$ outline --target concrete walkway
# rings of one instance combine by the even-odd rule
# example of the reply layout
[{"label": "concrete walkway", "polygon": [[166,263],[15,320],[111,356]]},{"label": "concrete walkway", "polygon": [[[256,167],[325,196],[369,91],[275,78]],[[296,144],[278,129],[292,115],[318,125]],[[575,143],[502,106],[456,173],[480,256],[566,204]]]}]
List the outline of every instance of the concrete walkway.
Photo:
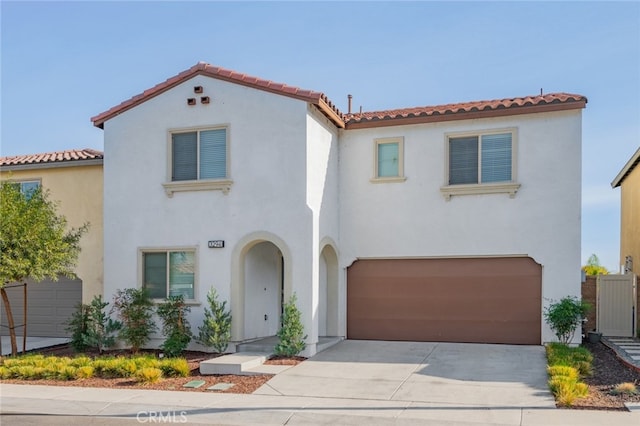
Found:
[{"label": "concrete walkway", "polygon": [[[623,426],[640,425],[640,412],[615,412],[568,410],[544,408],[493,407],[412,401],[390,401],[361,399],[356,395],[352,398],[327,398],[229,394],[172,391],[132,390],[0,384],[2,425],[27,424],[90,424],[111,425],[149,423],[174,423],[224,425],[414,425],[476,425],[551,426],[579,425],[583,426],[610,425]],[[51,419],[41,415],[55,415]],[[23,423],[26,418],[32,423]]]},{"label": "concrete walkway", "polygon": [[253,395],[195,392],[113,389],[0,384],[2,425],[46,424],[53,425],[74,423],[103,424],[175,423],[229,425],[507,425],[519,426],[556,425],[640,425],[640,404],[631,406],[632,412],[611,412],[556,409],[546,385],[543,347],[525,346],[430,343],[345,341],[274,377]]},{"label": "concrete walkway", "polygon": [[631,367],[639,371],[640,371],[640,339],[629,337],[603,337],[602,342],[607,346],[611,348],[622,361]]}]

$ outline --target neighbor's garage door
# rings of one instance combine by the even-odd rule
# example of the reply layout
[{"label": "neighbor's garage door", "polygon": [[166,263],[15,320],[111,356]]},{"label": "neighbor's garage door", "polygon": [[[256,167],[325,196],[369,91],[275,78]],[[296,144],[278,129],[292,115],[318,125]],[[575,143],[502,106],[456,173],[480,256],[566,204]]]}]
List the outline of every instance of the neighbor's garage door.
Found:
[{"label": "neighbor's garage door", "polygon": [[[76,306],[82,299],[82,281],[61,277],[57,282],[46,280],[39,283],[28,281],[27,290],[27,336],[34,337],[69,337],[70,333],[66,331],[68,321]],[[14,320],[16,326],[24,323],[23,318],[24,304],[23,287],[12,287],[7,289]],[[10,335],[7,326],[7,320],[4,305],[0,307],[2,313],[0,317],[1,322],[0,335]],[[16,328],[16,335],[23,336],[23,328]]]},{"label": "neighbor's garage door", "polygon": [[526,344],[541,344],[541,266],[530,258],[513,257],[507,258],[392,259],[358,260],[347,271],[347,338],[352,339],[459,342]]}]

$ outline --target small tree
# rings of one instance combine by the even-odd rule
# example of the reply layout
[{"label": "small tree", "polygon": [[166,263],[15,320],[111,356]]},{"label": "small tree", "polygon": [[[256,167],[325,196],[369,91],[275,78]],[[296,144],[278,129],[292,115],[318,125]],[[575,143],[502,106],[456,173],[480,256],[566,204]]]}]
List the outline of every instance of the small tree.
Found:
[{"label": "small tree", "polygon": [[75,228],[67,229],[66,217],[57,214],[57,204],[50,200],[49,192],[39,188],[26,194],[22,193],[18,184],[2,180],[0,184],[0,294],[3,300],[9,327],[12,355],[17,355],[17,346],[14,320],[5,286],[11,283],[21,283],[28,277],[39,282],[46,278],[57,281],[59,275],[74,277],[74,269],[80,249],[80,239],[88,228],[88,224]]},{"label": "small tree", "polygon": [[72,314],[69,321],[68,320],[66,330],[71,333],[71,339],[70,344],[76,352],[84,352],[88,347],[86,336],[89,325],[89,314],[90,306],[82,303],[78,303],[75,310]]},{"label": "small tree", "polygon": [[114,299],[113,308],[122,324],[118,336],[131,346],[132,352],[137,353],[150,339],[151,334],[158,329],[153,320],[153,304],[146,289],[127,288],[123,290],[117,290]]},{"label": "small tree", "polygon": [[177,296],[169,296],[166,301],[157,306],[157,313],[163,323],[162,328],[162,332],[165,337],[162,347],[163,351],[170,357],[175,357],[180,355],[186,348],[191,340],[192,335],[189,323],[186,317],[186,313],[190,312],[190,308],[185,304],[183,295]]},{"label": "small tree", "polygon": [[304,333],[304,327],[301,321],[301,314],[296,305],[297,298],[294,293],[283,307],[281,326],[277,333],[279,341],[275,348],[275,354],[279,356],[296,356],[307,347],[305,341],[307,337]]},{"label": "small tree", "polygon": [[114,321],[104,310],[110,304],[102,300],[102,296],[98,295],[93,298],[90,304],[79,304],[76,311],[72,315],[67,331],[72,333],[71,344],[75,351],[82,352],[89,348],[96,348],[100,354],[107,348],[115,345],[115,332],[120,329],[121,325],[118,321]]},{"label": "small tree", "polygon": [[558,302],[552,302],[549,306],[545,308],[544,315],[546,321],[560,342],[567,345],[572,340],[576,329],[581,323],[591,308],[590,304],[579,299],[573,296],[566,296]]},{"label": "small tree", "polygon": [[600,261],[596,254],[592,254],[587,260],[587,264],[582,267],[582,270],[588,275],[603,275],[610,274],[606,267],[600,265]]},{"label": "small tree", "polygon": [[202,326],[198,327],[199,334],[196,340],[201,344],[208,347],[213,347],[217,353],[222,353],[227,349],[231,336],[231,325],[232,317],[226,306],[227,301],[219,302],[217,292],[212,286],[207,295],[207,299],[209,308],[205,308],[205,317]]}]

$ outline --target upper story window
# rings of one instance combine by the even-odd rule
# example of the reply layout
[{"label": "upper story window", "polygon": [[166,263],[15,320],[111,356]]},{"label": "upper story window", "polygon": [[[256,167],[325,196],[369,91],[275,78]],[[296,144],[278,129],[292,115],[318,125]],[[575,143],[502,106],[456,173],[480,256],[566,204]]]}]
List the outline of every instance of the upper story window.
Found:
[{"label": "upper story window", "polygon": [[170,296],[177,296],[182,295],[185,300],[195,300],[195,250],[144,250],[142,253],[142,284],[143,288],[147,289],[151,298],[156,299],[164,299]]},{"label": "upper story window", "polygon": [[229,178],[228,161],[228,127],[218,127],[185,131],[174,131],[170,133],[169,174],[170,181],[163,184],[168,195],[172,196],[175,191],[213,190],[221,190],[226,194],[229,190],[232,182]]},{"label": "upper story window", "polygon": [[19,185],[20,191],[27,199],[30,199],[33,193],[41,186],[41,182],[38,180],[31,180],[27,181],[20,181],[15,184]]},{"label": "upper story window", "polygon": [[514,129],[446,135],[447,149],[447,184],[440,189],[448,200],[453,195],[459,195],[481,193],[509,193],[512,198],[520,186],[515,181],[515,172],[516,132]]},{"label": "upper story window", "polygon": [[404,141],[402,137],[395,137],[393,138],[383,138],[374,140],[374,176],[371,182],[396,182],[405,181],[403,160],[404,152]]},{"label": "upper story window", "polygon": [[227,178],[227,151],[226,128],[218,129],[197,131],[172,134],[172,181],[211,179]]}]

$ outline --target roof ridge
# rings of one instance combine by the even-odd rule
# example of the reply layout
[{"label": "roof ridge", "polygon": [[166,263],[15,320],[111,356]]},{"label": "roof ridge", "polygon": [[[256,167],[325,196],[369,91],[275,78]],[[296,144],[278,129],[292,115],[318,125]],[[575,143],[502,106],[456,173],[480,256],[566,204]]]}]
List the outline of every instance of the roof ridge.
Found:
[{"label": "roof ridge", "polygon": [[266,91],[284,96],[291,97],[316,104],[330,118],[342,127],[343,114],[339,110],[327,97],[324,93],[312,90],[304,89],[246,74],[200,61],[188,69],[181,72],[150,88],[91,118],[94,126],[102,128],[106,121],[150,99],[195,76],[200,74],[214,78]]}]

